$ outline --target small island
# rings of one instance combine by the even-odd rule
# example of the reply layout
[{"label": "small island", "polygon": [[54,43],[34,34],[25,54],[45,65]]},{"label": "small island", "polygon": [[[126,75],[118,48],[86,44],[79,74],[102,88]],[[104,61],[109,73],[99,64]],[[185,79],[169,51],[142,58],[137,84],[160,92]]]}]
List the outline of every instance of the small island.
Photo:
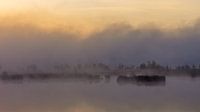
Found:
[{"label": "small island", "polygon": [[200,66],[194,65],[185,65],[172,67],[168,66],[163,66],[154,61],[149,61],[136,66],[134,65],[123,65],[125,64],[114,65],[110,66],[102,63],[88,64],[82,64],[70,65],[66,64],[62,65],[58,65],[54,66],[51,72],[47,71],[43,71],[35,65],[31,65],[26,67],[27,71],[23,73],[14,73],[6,71],[3,71],[0,75],[0,80],[3,81],[21,81],[19,82],[28,81],[41,81],[54,80],[75,81],[82,81],[92,83],[97,83],[103,81],[107,81],[107,82],[113,77],[117,77],[116,82],[121,85],[126,84],[147,85],[165,85],[166,77],[169,76],[188,76],[193,78],[198,77],[200,76]]}]

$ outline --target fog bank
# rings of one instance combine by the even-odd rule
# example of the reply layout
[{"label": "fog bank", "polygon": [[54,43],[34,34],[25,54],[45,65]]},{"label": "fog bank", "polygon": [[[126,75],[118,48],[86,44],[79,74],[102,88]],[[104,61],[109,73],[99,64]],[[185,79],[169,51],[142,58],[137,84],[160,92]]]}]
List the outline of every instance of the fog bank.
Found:
[{"label": "fog bank", "polygon": [[85,39],[81,39],[73,34],[60,32],[59,30],[54,32],[47,32],[39,30],[35,28],[26,26],[21,27],[11,27],[7,28],[3,27],[0,27],[0,62],[1,66],[10,67],[18,67],[33,64],[44,66],[52,66],[57,64],[74,63],[94,63],[101,62],[109,64],[116,64],[120,63],[129,64],[137,64],[149,60],[155,60],[162,64],[176,65],[181,64],[199,64],[200,56],[200,21],[197,21],[194,25],[182,28],[172,31],[163,31],[158,28],[149,26],[137,29],[128,24],[121,23],[117,24],[113,24],[98,32],[94,33]]}]

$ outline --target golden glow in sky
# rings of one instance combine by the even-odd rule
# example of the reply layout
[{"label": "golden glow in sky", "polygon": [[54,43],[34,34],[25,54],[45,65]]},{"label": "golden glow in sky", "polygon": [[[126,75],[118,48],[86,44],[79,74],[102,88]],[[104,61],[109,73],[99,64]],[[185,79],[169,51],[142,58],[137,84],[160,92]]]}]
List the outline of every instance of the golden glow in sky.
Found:
[{"label": "golden glow in sky", "polygon": [[174,28],[180,25],[187,23],[191,23],[200,17],[200,6],[199,8],[200,0],[0,0],[0,18],[1,26],[24,25],[29,25],[40,28],[49,30],[60,29],[74,32],[82,34],[87,34],[101,28],[109,24],[121,22],[126,22],[131,24],[134,26],[146,24],[153,23],[161,27]]}]

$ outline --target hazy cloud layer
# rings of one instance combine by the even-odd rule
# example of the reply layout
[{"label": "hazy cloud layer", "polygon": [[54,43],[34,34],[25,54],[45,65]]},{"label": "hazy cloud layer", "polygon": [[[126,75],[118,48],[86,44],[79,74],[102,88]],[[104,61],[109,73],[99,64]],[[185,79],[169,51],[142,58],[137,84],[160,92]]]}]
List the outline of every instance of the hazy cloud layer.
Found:
[{"label": "hazy cloud layer", "polygon": [[86,39],[80,39],[74,35],[70,34],[63,33],[58,31],[53,32],[49,32],[41,31],[31,27],[16,27],[8,28],[0,27],[0,61],[2,66],[15,66],[33,64],[52,65],[56,64],[73,63],[85,63],[102,62],[112,64],[120,63],[131,64],[137,64],[149,60],[156,60],[163,64],[177,65],[178,64],[196,64],[200,63],[200,22],[196,22],[193,26],[181,28],[177,30],[166,32],[162,31],[157,28],[153,27],[146,27],[138,29],[133,29],[130,25],[126,24],[114,24],[109,26],[103,30],[98,32],[91,35]]}]

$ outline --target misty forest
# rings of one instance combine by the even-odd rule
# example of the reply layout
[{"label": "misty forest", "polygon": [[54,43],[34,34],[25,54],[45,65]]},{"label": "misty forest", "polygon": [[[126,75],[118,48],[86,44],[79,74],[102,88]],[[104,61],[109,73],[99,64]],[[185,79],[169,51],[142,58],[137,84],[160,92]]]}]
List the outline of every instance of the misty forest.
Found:
[{"label": "misty forest", "polygon": [[200,0],[0,0],[0,112],[200,112],[200,28]]}]

